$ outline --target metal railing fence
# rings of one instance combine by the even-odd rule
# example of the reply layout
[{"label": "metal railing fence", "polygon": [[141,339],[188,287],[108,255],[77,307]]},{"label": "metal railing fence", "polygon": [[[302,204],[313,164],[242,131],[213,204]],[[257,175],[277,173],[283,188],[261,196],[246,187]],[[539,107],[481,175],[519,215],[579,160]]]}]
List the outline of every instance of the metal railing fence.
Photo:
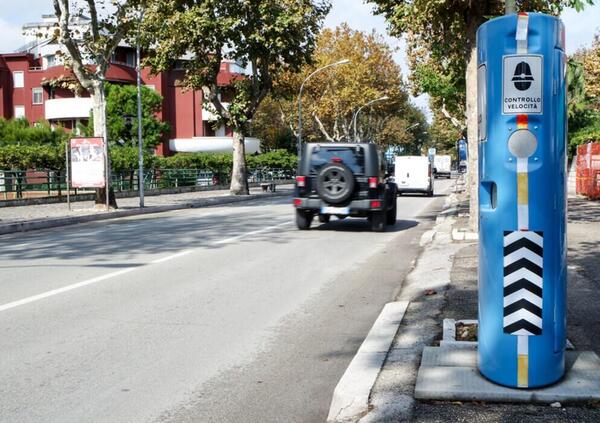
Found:
[{"label": "metal railing fence", "polygon": [[[49,197],[66,195],[67,188],[65,171],[42,169],[35,170],[0,170],[0,200],[11,200],[15,199]],[[196,187],[200,189],[213,189],[217,186],[228,186],[230,182],[230,173],[214,172],[208,170],[190,169],[150,169],[144,172],[144,189],[149,190],[185,187]],[[248,169],[248,180],[250,184],[271,181],[278,183],[292,181],[295,177],[295,171],[275,168]],[[112,172],[112,186],[116,192],[138,191],[138,170],[132,170],[128,172]],[[93,192],[93,189],[80,189],[70,188],[73,194]]]}]

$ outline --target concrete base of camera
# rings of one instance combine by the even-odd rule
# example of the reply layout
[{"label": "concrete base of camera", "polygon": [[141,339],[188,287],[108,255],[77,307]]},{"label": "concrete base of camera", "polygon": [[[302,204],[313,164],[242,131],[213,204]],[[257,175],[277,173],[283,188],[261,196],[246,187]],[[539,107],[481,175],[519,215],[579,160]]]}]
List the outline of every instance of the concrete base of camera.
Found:
[{"label": "concrete base of camera", "polygon": [[477,344],[473,344],[459,347],[448,345],[440,347],[425,347],[415,389],[415,398],[423,400],[474,401],[502,402],[553,403],[591,402],[600,400],[600,359],[594,352],[566,351],[566,374],[562,380],[548,387],[536,389],[522,389],[510,388],[495,384],[482,376],[477,367]]}]

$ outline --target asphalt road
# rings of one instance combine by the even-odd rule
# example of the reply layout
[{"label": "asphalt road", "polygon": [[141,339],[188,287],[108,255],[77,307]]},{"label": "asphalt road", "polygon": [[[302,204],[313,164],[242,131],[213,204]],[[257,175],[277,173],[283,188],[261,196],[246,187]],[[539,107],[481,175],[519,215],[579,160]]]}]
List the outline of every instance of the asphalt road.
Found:
[{"label": "asphalt road", "polygon": [[[435,197],[399,197],[398,222],[384,233],[372,233],[365,219],[334,220],[325,226],[314,222],[312,231],[297,231],[293,223],[293,210],[287,197],[219,207],[196,209],[0,237],[0,422],[281,422],[312,422],[325,420],[334,388],[384,304],[391,301],[418,253],[420,236],[431,224],[443,204],[443,194]],[[450,187],[450,181],[436,181],[438,194]]]}]

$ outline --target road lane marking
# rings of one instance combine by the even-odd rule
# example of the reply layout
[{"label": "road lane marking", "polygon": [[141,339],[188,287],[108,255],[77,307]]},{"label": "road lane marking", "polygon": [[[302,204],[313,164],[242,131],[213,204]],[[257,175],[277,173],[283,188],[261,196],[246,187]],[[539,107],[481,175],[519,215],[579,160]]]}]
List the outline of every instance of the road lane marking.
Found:
[{"label": "road lane marking", "polygon": [[279,228],[283,226],[291,224],[293,222],[285,222],[283,223],[258,230],[250,232],[240,235],[225,239],[218,241],[217,241],[213,244],[218,245],[220,245],[229,243],[245,238],[245,237],[262,233],[267,232],[273,229]]},{"label": "road lane marking", "polygon": [[0,306],[0,312],[8,310],[16,307],[34,302],[80,288],[106,280],[118,276],[128,273],[142,266],[133,267],[127,268],[101,276],[53,290],[8,303]]},{"label": "road lane marking", "polygon": [[193,252],[195,250],[184,250],[184,251],[161,258],[152,261],[149,263],[156,264],[163,263],[170,260],[184,256],[189,254]]},{"label": "road lane marking", "polygon": [[[126,274],[138,269],[146,267],[152,264],[160,264],[189,254],[199,249],[186,250],[164,257],[151,261],[144,265],[134,266],[126,268],[100,276],[70,285],[4,304],[0,306],[0,312],[4,311],[35,302],[54,296],[97,283],[119,276]],[[230,243],[243,238],[253,235],[267,232],[292,223],[287,221],[280,224],[267,227],[262,229],[249,232],[236,236],[213,242],[212,245],[220,245]]]}]

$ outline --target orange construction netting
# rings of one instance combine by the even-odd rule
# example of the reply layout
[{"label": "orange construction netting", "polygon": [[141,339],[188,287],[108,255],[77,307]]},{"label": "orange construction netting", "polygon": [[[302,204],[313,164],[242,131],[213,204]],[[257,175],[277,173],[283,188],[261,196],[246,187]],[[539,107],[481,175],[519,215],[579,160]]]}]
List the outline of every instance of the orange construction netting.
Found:
[{"label": "orange construction netting", "polygon": [[589,144],[580,145],[577,150],[576,177],[576,193],[591,198],[596,199],[600,198],[600,143],[587,143]]}]

